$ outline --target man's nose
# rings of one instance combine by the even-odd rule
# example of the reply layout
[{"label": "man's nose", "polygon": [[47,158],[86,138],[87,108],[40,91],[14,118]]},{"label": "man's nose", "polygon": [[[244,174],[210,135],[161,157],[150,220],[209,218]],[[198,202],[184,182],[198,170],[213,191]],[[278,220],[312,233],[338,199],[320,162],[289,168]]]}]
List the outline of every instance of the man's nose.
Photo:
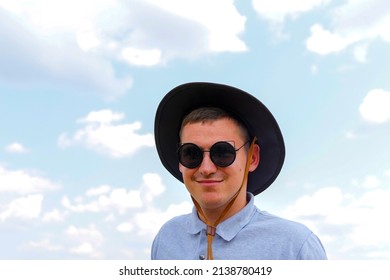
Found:
[{"label": "man's nose", "polygon": [[206,175],[206,176],[214,173],[217,171],[217,167],[213,162],[210,157],[210,153],[208,152],[204,152],[203,161],[202,159],[201,165],[200,165],[198,170],[201,174]]}]

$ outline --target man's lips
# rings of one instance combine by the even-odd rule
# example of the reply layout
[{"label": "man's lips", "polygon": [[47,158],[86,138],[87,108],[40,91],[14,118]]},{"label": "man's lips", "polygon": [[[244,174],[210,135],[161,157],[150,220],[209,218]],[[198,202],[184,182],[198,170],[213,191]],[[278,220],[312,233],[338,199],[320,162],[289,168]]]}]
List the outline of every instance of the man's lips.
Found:
[{"label": "man's lips", "polygon": [[222,182],[222,180],[214,179],[199,179],[195,181],[198,182],[196,183],[206,186],[212,186],[218,184]]}]

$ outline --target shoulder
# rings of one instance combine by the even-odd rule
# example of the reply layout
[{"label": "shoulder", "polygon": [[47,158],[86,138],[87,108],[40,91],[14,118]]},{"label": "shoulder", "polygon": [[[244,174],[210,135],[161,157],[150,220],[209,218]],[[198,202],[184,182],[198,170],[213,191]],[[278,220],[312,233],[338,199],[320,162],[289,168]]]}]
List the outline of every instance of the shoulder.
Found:
[{"label": "shoulder", "polygon": [[264,211],[256,210],[253,221],[254,225],[260,227],[262,231],[265,231],[265,235],[273,240],[277,240],[280,246],[290,250],[293,258],[300,259],[327,259],[326,254],[323,246],[319,238],[305,225],[301,223],[276,216]]},{"label": "shoulder", "polygon": [[265,211],[262,211],[257,208],[254,217],[254,223],[263,225],[264,227],[271,228],[275,231],[286,232],[291,232],[296,234],[300,234],[307,235],[312,231],[308,227],[301,223],[280,217],[269,213]]},{"label": "shoulder", "polygon": [[179,254],[176,252],[180,252],[180,248],[183,244],[182,243],[186,238],[187,232],[191,222],[191,214],[187,214],[174,217],[163,224],[155,237],[152,244],[151,255],[151,259],[172,259],[177,258]]},{"label": "shoulder", "polygon": [[183,215],[175,216],[166,222],[162,225],[159,231],[159,233],[168,231],[177,230],[177,228],[186,228],[191,222],[191,215],[193,214],[185,214]]},{"label": "shoulder", "polygon": [[158,243],[162,240],[166,242],[170,242],[173,241],[169,239],[175,238],[179,236],[181,236],[186,233],[191,226],[192,224],[192,214],[186,214],[184,215],[180,215],[172,218],[163,224],[160,228],[156,236],[155,235],[154,243]]}]

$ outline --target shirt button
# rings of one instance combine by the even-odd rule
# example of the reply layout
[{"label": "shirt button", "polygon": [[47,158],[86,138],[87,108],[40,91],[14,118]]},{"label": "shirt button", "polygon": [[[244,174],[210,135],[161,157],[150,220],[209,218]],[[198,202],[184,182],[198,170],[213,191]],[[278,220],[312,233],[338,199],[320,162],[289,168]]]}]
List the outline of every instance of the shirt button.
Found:
[{"label": "shirt button", "polygon": [[199,255],[199,259],[201,260],[205,260],[205,255]]}]

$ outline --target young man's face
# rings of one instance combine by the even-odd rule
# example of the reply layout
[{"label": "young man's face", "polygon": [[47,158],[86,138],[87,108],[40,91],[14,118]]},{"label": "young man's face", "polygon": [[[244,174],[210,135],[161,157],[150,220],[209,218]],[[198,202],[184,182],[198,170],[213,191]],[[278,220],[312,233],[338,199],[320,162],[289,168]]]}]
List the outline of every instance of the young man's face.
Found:
[{"label": "young man's face", "polygon": [[[203,153],[203,161],[197,168],[187,168],[180,164],[179,168],[182,174],[184,182],[189,192],[200,205],[204,211],[222,211],[227,204],[240,187],[244,178],[245,168],[247,160],[247,149],[244,147],[237,151],[235,160],[229,167],[220,167],[216,165],[211,161],[209,152]],[[181,136],[181,143],[192,143],[197,145],[203,150],[209,151],[212,145],[220,141],[234,142],[235,150],[242,146],[246,141],[243,137],[237,124],[231,119],[224,118],[219,120],[195,123],[190,123],[184,126]],[[251,159],[251,164],[249,170],[252,171],[257,167],[259,160],[259,149],[256,144],[254,154]],[[246,201],[246,184],[237,198],[237,205],[245,205]]]}]

